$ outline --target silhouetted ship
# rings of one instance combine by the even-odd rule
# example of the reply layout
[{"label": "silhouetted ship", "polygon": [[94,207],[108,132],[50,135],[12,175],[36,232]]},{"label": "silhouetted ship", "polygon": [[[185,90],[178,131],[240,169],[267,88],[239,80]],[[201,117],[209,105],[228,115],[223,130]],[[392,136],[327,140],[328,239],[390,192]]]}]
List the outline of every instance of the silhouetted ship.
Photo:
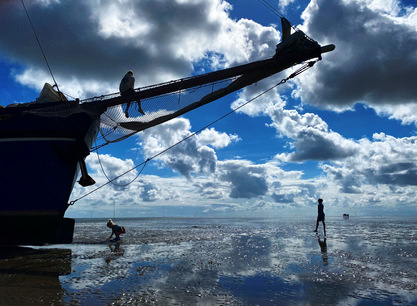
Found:
[{"label": "silhouetted ship", "polygon": [[[13,105],[0,109],[0,157],[2,161],[1,182],[0,226],[1,230],[0,244],[21,244],[72,243],[74,220],[64,217],[73,187],[81,169],[81,177],[78,182],[83,186],[94,185],[94,180],[88,175],[84,160],[89,153],[98,147],[92,147],[96,140],[106,143],[117,142],[148,128],[165,122],[293,66],[312,59],[321,59],[321,54],[333,50],[335,45],[322,46],[298,30],[291,34],[291,27],[287,20],[282,17],[283,33],[282,42],[277,45],[276,54],[271,58],[250,63],[227,69],[137,89],[129,97],[122,97],[119,93],[82,100],[67,101],[64,95],[46,84],[39,98],[35,102]],[[139,112],[136,104],[139,100],[145,115]],[[125,116],[126,107],[130,106],[130,117]]]}]

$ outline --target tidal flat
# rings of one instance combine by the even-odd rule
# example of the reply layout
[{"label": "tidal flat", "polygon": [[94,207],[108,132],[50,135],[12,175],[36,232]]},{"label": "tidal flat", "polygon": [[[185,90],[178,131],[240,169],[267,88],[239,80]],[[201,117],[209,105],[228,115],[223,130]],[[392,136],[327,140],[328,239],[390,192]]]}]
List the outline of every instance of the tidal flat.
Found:
[{"label": "tidal flat", "polygon": [[104,219],[77,219],[73,244],[59,245],[7,247],[0,248],[0,299],[4,305],[50,304],[59,305],[123,305],[127,304],[148,305],[365,305],[375,304],[392,305],[417,305],[417,217],[353,217],[345,221],[341,216],[326,218],[327,236],[323,235],[321,226],[317,234],[313,232],[315,220],[311,218],[286,218],[278,219],[244,218],[147,218],[115,219],[116,223],[125,227],[127,231],[120,241],[110,243],[105,239],[111,234]]}]

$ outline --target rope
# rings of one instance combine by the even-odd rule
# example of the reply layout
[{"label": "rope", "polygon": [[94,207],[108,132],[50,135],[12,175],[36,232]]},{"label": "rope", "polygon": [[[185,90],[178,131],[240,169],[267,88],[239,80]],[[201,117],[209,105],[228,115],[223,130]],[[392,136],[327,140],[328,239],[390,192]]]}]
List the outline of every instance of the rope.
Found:
[{"label": "rope", "polygon": [[143,162],[140,164],[125,172],[104,184],[89,192],[82,196],[77,199],[70,202],[69,205],[74,205],[75,203],[76,202],[84,198],[100,189],[116,180],[122,176],[125,175],[130,172],[142,165],[144,166],[142,168],[135,179],[140,175],[147,163],[151,159],[147,159],[145,162]]},{"label": "rope", "polygon": [[38,44],[43,56],[47,66],[51,75],[58,92],[60,92],[58,85],[55,79],[49,64],[39,39],[34,27],[27,10],[23,0],[21,0],[21,2],[22,4],[28,19],[34,34]]},{"label": "rope", "polygon": [[[125,184],[118,184],[113,182],[113,180],[111,180],[105,172],[98,153],[98,149],[96,152],[97,156],[101,169],[103,173],[110,183],[111,183],[116,186],[123,187],[127,186],[134,182],[139,176],[143,170],[145,166],[147,161],[146,160],[145,164],[141,170],[134,179],[133,179],[129,182]],[[116,179],[120,177],[121,176],[117,177],[116,178]]]},{"label": "rope", "polygon": [[[286,19],[290,24],[292,28],[296,31],[297,31],[297,27],[292,23],[282,14],[269,3],[265,0],[258,0],[258,1],[270,10],[276,15],[282,19]],[[304,33],[305,36],[312,40],[311,38]]]},{"label": "rope", "polygon": [[277,10],[270,4],[265,0],[258,0],[259,2],[269,9],[275,14],[281,18],[284,18],[284,15],[282,14]]},{"label": "rope", "polygon": [[[141,170],[131,183],[141,174],[144,168],[148,162],[163,154],[168,151],[192,137],[196,135],[205,129],[213,125],[228,116],[250,103],[272,90],[278,86],[285,83],[289,80],[297,76],[311,67],[320,60],[318,58],[317,60],[308,62],[289,76],[286,78],[281,80],[280,82],[261,93],[239,106],[233,109],[227,113],[184,138],[171,146],[156,154],[150,158],[129,170],[125,172],[111,180],[105,175],[109,180],[108,182],[100,186],[77,199],[70,202],[69,205],[71,205],[98,190],[130,172],[142,165],[143,165]],[[124,186],[120,185],[114,184],[118,186]]]}]

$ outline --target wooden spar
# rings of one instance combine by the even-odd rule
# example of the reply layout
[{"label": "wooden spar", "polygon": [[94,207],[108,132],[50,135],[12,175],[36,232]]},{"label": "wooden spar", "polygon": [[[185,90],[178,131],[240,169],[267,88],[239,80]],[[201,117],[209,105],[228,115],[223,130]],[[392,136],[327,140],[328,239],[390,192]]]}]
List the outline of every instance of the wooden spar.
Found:
[{"label": "wooden spar", "polygon": [[[322,52],[318,43],[316,48],[291,52],[265,60],[256,62],[249,64],[212,73],[191,79],[186,84],[190,86],[186,88],[208,83],[203,81],[210,79],[210,82],[216,81],[238,75],[242,75],[226,87],[213,92],[205,96],[201,99],[173,113],[156,118],[148,122],[123,122],[119,125],[130,130],[140,131],[159,124],[181,115],[206,104],[214,101],[229,94],[277,73],[294,65],[310,59],[320,57]],[[180,90],[177,86],[174,91]],[[162,87],[163,91],[166,88]],[[145,96],[148,94],[145,92]]]},{"label": "wooden spar", "polygon": [[270,67],[276,61],[273,57],[269,59],[263,60],[230,68],[209,73],[197,76],[176,80],[156,85],[143,89],[142,89],[129,97],[117,97],[99,101],[86,103],[82,105],[86,107],[95,107],[98,105],[103,108],[107,108],[131,101],[144,100],[142,99],[150,98],[186,89],[227,79],[243,75],[250,75],[260,71],[264,71],[266,67]]},{"label": "wooden spar", "polygon": [[[231,78],[241,76],[224,90],[225,95],[249,85],[309,59],[320,57],[322,53],[331,51],[335,47],[332,45],[321,47],[318,43],[309,39],[301,32],[296,32],[289,37],[284,43],[289,39],[292,44],[278,50],[278,48],[282,43],[277,46],[277,52],[274,57],[234,67],[213,72],[201,75],[172,81],[165,83],[159,84],[142,89],[129,97],[116,97],[82,104],[86,108],[99,106],[104,109],[131,101],[136,101],[154,97],[178,91]],[[300,41],[309,47],[300,46]],[[302,33],[302,39],[300,34]],[[220,95],[219,98],[224,95]]]},{"label": "wooden spar", "polygon": [[177,80],[151,86],[137,90],[134,94],[129,97],[123,97],[119,96],[107,99],[101,99],[96,101],[80,104],[86,110],[90,108],[100,108],[104,112],[110,107],[133,101],[137,101],[159,96],[207,84],[213,83],[232,78],[237,78],[226,87],[215,91],[206,95],[199,100],[185,107],[167,115],[161,116],[145,122],[121,122],[119,126],[137,132],[162,123],[225,96],[229,94],[293,66],[314,58],[322,59],[320,54],[334,50],[334,45],[329,45],[321,47],[318,43],[310,39],[302,31],[297,31],[285,39],[284,41],[277,45],[276,54],[271,58],[250,63],[205,74]]}]

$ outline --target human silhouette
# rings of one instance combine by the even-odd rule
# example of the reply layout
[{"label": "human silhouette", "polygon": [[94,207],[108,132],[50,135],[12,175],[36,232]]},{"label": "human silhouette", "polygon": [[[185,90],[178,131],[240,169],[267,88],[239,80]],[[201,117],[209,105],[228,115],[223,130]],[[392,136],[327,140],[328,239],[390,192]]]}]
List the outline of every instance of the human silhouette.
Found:
[{"label": "human silhouette", "polygon": [[[132,72],[131,70],[126,73],[121,82],[119,88],[122,97],[126,97],[133,96],[135,93],[134,87],[135,79],[133,75],[133,70]],[[145,114],[141,107],[141,100],[137,101],[138,106],[138,110],[142,115],[146,115]],[[130,106],[131,102],[129,101],[127,104],[125,112],[126,117],[129,118],[129,113],[128,113]]]},{"label": "human silhouette", "polygon": [[324,208],[323,201],[320,197],[318,200],[318,215],[316,223],[316,227],[314,231],[315,232],[317,232],[319,224],[319,222],[322,222],[323,225],[324,235],[326,235],[325,219]]},{"label": "human silhouette", "polygon": [[107,224],[107,228],[108,226],[111,230],[112,228],[112,232],[108,239],[109,240],[112,238],[113,234],[117,237],[111,241],[119,241],[120,239],[120,234],[123,234],[127,232],[123,226],[116,225],[110,218]]}]

